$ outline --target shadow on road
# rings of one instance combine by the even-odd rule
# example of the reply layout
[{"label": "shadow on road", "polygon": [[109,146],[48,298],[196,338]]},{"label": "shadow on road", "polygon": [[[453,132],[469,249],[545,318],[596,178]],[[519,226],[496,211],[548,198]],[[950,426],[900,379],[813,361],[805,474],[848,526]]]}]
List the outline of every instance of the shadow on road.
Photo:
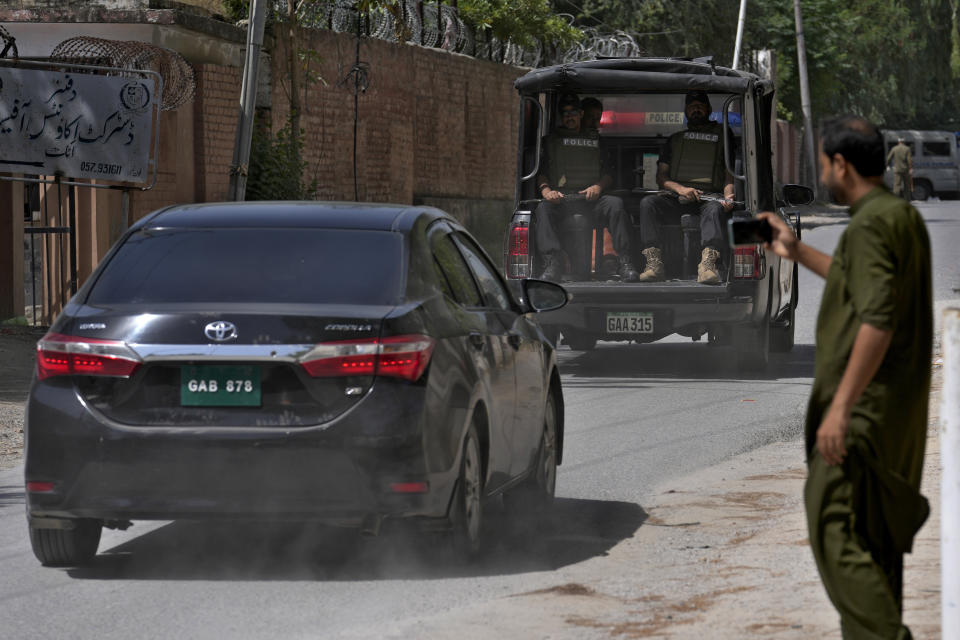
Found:
[{"label": "shadow on road", "polygon": [[127,542],[101,552],[90,566],[68,570],[69,576],[80,579],[125,580],[315,580],[338,581],[445,578],[502,575],[551,570],[606,554],[614,545],[632,536],[648,516],[639,505],[624,502],[557,498],[554,508],[546,519],[509,518],[500,504],[490,505],[486,513],[490,532],[488,549],[474,562],[458,561],[447,552],[440,534],[419,534],[404,528],[386,531],[376,538],[361,538],[355,531],[331,529],[316,525],[177,522],[159,528]]},{"label": "shadow on road", "polygon": [[23,485],[9,486],[3,485],[5,486],[0,486],[0,507],[3,507],[17,505],[23,505],[25,500],[24,489]]},{"label": "shadow on road", "polygon": [[739,369],[736,364],[736,354],[731,347],[711,347],[705,343],[659,343],[622,345],[614,343],[600,344],[594,351],[576,352],[562,349],[557,352],[565,387],[568,383],[576,384],[576,378],[667,378],[712,380],[716,379],[771,380],[813,377],[815,349],[814,345],[796,345],[790,353],[771,353],[768,367],[762,371],[748,371]]}]

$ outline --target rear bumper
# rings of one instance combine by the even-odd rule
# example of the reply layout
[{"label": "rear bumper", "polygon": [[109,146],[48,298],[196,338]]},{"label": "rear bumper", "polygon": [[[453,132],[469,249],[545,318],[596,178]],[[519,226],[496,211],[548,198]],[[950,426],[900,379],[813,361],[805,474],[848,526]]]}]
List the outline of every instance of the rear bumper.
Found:
[{"label": "rear bumper", "polygon": [[[454,470],[428,472],[419,429],[411,428],[396,437],[370,437],[362,422],[370,417],[363,411],[349,411],[332,422],[317,427],[275,428],[203,428],[131,427],[115,423],[87,408],[68,381],[58,380],[55,384],[39,383],[32,390],[27,413],[25,469],[26,482],[53,482],[54,490],[46,493],[27,492],[27,508],[30,518],[94,518],[104,520],[239,518],[317,521],[344,526],[358,526],[369,516],[445,518],[455,480]],[[425,482],[429,488],[425,493],[396,493],[393,483]]]},{"label": "rear bumper", "polygon": [[[538,321],[545,326],[555,326],[587,332],[602,339],[652,341],[673,333],[702,332],[717,326],[743,324],[754,321],[755,310],[754,283],[732,283],[719,286],[703,285],[683,281],[655,284],[563,283],[573,299],[559,311],[538,314]],[[651,312],[654,316],[654,333],[638,334],[608,333],[606,322],[608,312]]]}]

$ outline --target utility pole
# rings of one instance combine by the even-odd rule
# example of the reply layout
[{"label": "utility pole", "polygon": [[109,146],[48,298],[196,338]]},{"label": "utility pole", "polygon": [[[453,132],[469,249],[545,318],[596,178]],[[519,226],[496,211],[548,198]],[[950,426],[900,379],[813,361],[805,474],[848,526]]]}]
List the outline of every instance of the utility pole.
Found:
[{"label": "utility pole", "polygon": [[737,70],[739,61],[745,21],[745,16],[747,0],[741,0],[739,14],[738,22],[732,68]]},{"label": "utility pole", "polygon": [[228,198],[233,201],[242,201],[245,197],[246,185],[258,81],[258,69],[263,40],[267,8],[267,0],[251,0],[250,5],[243,77],[241,89],[238,124],[231,172]]},{"label": "utility pole", "polygon": [[817,174],[816,151],[814,143],[810,93],[809,89],[801,6],[800,0],[794,0],[796,36],[797,40],[798,70],[801,93],[801,106],[804,120],[805,138],[805,145],[807,152],[807,164],[812,185],[815,194],[819,193],[819,178]]}]

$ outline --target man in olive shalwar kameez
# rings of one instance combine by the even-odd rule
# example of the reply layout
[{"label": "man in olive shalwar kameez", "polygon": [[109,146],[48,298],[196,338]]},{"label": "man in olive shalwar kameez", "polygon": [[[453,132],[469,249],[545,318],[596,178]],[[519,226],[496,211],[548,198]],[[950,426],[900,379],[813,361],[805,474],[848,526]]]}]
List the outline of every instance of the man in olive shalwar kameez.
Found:
[{"label": "man in olive shalwar kameez", "polygon": [[903,553],[910,551],[912,540],[930,510],[919,492],[926,436],[933,325],[929,239],[922,218],[910,204],[888,192],[881,182],[885,164],[882,138],[875,126],[858,117],[848,116],[824,123],[820,148],[821,180],[839,202],[849,204],[851,220],[831,257],[801,242],[778,216],[762,213],[774,229],[768,248],[811,269],[826,279],[817,325],[815,377],[806,419],[807,480],[805,494],[810,542],[826,591],[840,614],[844,639],[911,639],[910,631],[902,622]]}]

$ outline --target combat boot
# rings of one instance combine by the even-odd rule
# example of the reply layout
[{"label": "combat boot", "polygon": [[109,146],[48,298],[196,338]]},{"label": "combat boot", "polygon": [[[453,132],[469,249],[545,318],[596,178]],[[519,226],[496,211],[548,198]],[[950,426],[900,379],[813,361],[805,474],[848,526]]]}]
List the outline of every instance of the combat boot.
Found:
[{"label": "combat boot", "polygon": [[717,262],[720,256],[719,251],[710,247],[705,247],[702,251],[702,255],[701,260],[698,266],[698,283],[707,284],[718,284],[720,281],[719,270],[717,266]]},{"label": "combat boot", "polygon": [[650,247],[642,251],[646,264],[644,271],[638,275],[638,282],[651,282],[662,281],[664,278],[664,266],[660,249],[656,247]]},{"label": "combat boot", "polygon": [[639,277],[629,257],[627,256],[618,256],[619,267],[617,272],[622,282],[639,282]]},{"label": "combat boot", "polygon": [[563,258],[559,252],[551,252],[543,255],[544,268],[540,275],[540,279],[559,283],[563,275]]}]

